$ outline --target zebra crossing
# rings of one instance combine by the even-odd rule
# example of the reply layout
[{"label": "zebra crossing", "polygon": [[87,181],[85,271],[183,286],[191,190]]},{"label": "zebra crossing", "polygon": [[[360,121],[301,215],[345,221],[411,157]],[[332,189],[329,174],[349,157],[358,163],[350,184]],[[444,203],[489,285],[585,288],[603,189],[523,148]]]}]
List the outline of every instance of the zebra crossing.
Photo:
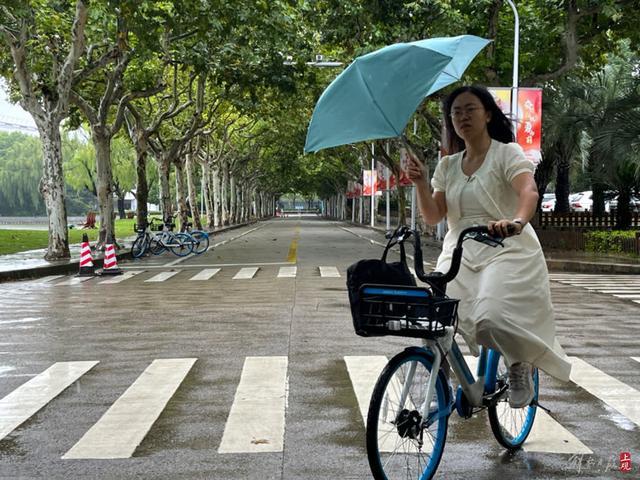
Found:
[{"label": "zebra crossing", "polygon": [[[122,459],[131,458],[197,361],[197,358],[155,359],[126,390],[66,453],[61,455],[61,460],[96,459]],[[289,392],[297,387],[289,384],[289,364],[287,356],[252,356],[245,358],[233,401],[228,410],[223,433],[217,446],[218,454],[282,452],[284,447],[285,424],[289,402]],[[100,361],[58,362],[20,386],[0,400],[0,442],[13,432],[20,436],[20,429],[30,429],[28,421],[61,394],[74,395],[74,390],[68,388],[85,375],[98,375],[93,369]],[[640,425],[640,391],[611,376],[578,357],[570,357],[574,369],[571,376],[571,381],[591,394],[595,401],[616,411],[635,427]],[[543,453],[573,455],[593,455],[593,446],[580,440],[580,428],[574,424],[565,426],[539,408],[531,435],[524,445],[525,451]],[[376,379],[387,362],[387,356],[344,356],[342,361],[351,385],[351,393],[357,401],[364,428],[369,402]],[[467,360],[472,370],[477,359],[467,356]],[[640,357],[628,357],[639,362]]]},{"label": "zebra crossing", "polygon": [[631,301],[640,304],[640,275],[603,275],[601,274],[553,273],[549,275],[551,281],[567,285],[583,288],[589,291],[612,295],[614,297]]},{"label": "zebra crossing", "polygon": [[73,286],[88,282],[94,282],[102,285],[123,283],[141,274],[146,274],[143,283],[163,283],[179,275],[188,275],[188,281],[203,282],[217,279],[231,272],[232,280],[249,280],[266,277],[270,279],[295,278],[301,274],[306,275],[318,276],[322,278],[342,278],[346,273],[345,269],[341,272],[337,266],[299,267],[294,264],[278,267],[277,272],[260,266],[242,267],[222,267],[195,269],[191,268],[175,269],[157,272],[149,269],[128,269],[121,275],[106,277],[85,277],[54,275],[27,282],[31,284],[62,286]]}]

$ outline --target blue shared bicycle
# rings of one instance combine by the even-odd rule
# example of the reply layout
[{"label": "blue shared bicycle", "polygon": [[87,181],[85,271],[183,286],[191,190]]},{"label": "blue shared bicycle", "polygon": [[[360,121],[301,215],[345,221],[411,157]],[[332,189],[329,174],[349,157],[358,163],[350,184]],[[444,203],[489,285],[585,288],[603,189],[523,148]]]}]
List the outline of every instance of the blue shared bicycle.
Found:
[{"label": "blue shared bicycle", "polygon": [[[394,232],[387,248],[414,236],[415,271],[418,278],[428,284],[428,288],[406,286],[365,284],[360,287],[359,309],[353,313],[354,323],[359,334],[375,336],[388,335],[411,337],[421,340],[422,345],[407,348],[390,360],[378,378],[370,401],[366,429],[366,443],[368,459],[374,478],[380,480],[409,479],[428,480],[435,475],[445,447],[449,417],[455,411],[465,419],[486,409],[494,436],[501,445],[509,450],[517,450],[522,446],[532,429],[538,405],[539,378],[537,368],[533,373],[535,393],[533,403],[523,408],[511,408],[509,404],[509,382],[505,361],[497,351],[482,348],[474,377],[456,341],[458,300],[446,297],[446,286],[459,272],[464,240],[471,239],[496,247],[502,245],[502,239],[490,236],[485,226],[466,228],[460,233],[448,273],[424,273],[419,234],[404,226]],[[449,380],[446,359],[459,383],[455,394]]]}]

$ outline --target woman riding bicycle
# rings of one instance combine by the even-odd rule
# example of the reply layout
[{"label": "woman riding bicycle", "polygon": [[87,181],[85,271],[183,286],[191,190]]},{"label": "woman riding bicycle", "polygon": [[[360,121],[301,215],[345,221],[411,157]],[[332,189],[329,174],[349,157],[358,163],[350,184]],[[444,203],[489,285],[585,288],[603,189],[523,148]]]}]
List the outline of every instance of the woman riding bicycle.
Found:
[{"label": "woman riding bicycle", "polygon": [[528,223],[535,213],[538,195],[533,175],[534,167],[514,140],[511,123],[501,111],[490,93],[483,87],[463,86],[451,93],[444,103],[444,117],[448,138],[447,150],[451,155],[443,157],[436,167],[430,187],[427,168],[412,155],[406,172],[416,186],[419,208],[426,224],[435,225],[446,216],[449,228],[436,269],[442,272],[447,271],[451,261],[452,251],[461,230],[472,225],[487,225],[493,235],[512,238],[501,248],[492,248],[484,244],[474,242],[465,249],[459,274],[449,285],[448,292],[451,297],[461,299],[459,306],[459,330],[473,354],[478,355],[478,344],[501,352],[509,369],[510,405],[514,408],[525,407],[532,402],[534,395],[532,368],[537,367],[562,381],[568,381],[571,365],[557,339],[546,264],[535,230]]}]

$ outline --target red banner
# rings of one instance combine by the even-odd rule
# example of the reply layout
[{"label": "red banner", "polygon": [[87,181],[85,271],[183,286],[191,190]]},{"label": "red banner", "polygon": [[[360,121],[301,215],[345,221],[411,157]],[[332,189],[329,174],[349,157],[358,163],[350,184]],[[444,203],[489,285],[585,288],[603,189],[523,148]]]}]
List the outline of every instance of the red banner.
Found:
[{"label": "red banner", "polygon": [[363,170],[363,185],[362,196],[368,196],[375,195],[376,191],[376,179],[377,175],[375,170]]},{"label": "red banner", "polygon": [[542,90],[535,88],[523,88],[518,90],[518,125],[516,138],[518,143],[523,149],[527,158],[537,165],[541,160],[542,95]]}]

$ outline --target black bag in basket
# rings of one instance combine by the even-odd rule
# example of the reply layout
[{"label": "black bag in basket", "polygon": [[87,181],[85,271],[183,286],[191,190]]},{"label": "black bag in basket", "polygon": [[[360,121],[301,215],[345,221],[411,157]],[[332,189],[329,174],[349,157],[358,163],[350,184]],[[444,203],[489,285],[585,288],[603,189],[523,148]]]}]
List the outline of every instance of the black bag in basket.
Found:
[{"label": "black bag in basket", "polygon": [[398,262],[387,263],[386,259],[389,248],[395,244],[390,240],[385,249],[381,259],[369,259],[361,260],[351,265],[347,271],[347,285],[352,316],[356,333],[361,336],[372,336],[358,328],[357,320],[360,310],[360,287],[364,284],[373,284],[407,286],[416,286],[415,280],[406,263],[406,256],[403,243],[400,243],[401,260]]}]

